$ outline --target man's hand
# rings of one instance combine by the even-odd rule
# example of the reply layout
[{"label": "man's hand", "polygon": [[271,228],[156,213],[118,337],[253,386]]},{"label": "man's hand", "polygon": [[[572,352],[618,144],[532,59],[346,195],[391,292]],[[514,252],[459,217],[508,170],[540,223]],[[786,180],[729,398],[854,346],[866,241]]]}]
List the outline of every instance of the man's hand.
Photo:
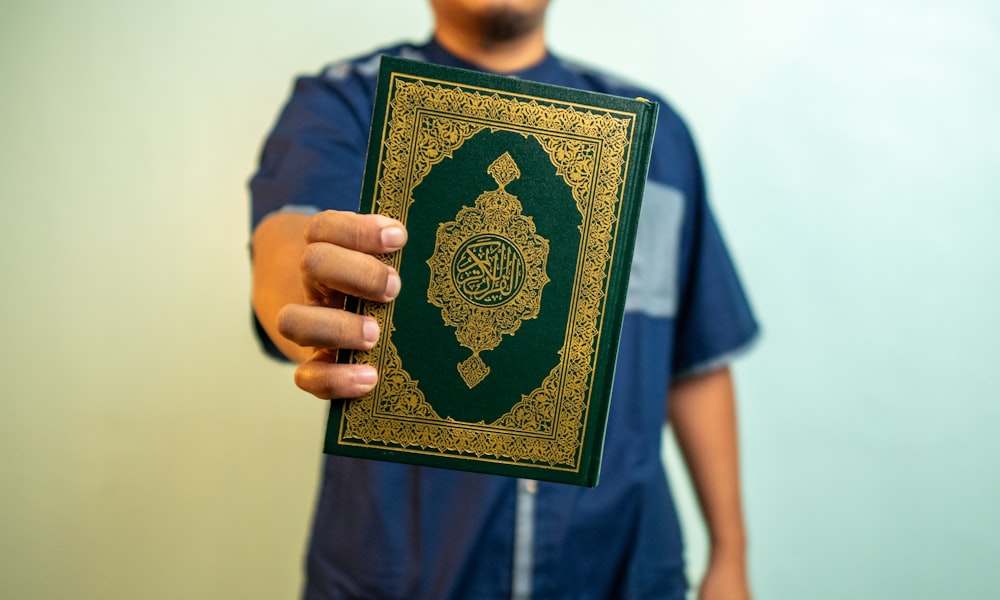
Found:
[{"label": "man's hand", "polygon": [[[406,229],[397,221],[380,215],[362,215],[346,212],[327,211],[311,217],[291,214],[278,214],[263,221],[254,233],[254,307],[264,327],[286,355],[300,363],[295,375],[296,385],[320,398],[357,398],[373,388],[378,375],[371,366],[336,364],[336,349],[371,349],[381,333],[375,320],[343,310],[345,294],[381,302],[391,301],[398,295],[401,285],[398,273],[373,255],[398,251],[407,241]],[[296,273],[294,277],[287,275],[289,269]],[[290,239],[296,229],[298,239]]]}]

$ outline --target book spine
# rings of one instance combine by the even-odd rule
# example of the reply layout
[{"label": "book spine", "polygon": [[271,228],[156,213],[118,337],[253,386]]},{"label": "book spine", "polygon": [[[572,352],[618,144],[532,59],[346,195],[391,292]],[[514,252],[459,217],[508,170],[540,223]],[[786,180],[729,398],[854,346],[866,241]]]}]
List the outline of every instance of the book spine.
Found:
[{"label": "book spine", "polygon": [[[615,255],[612,272],[620,274],[620,285],[609,295],[605,314],[611,315],[604,325],[605,331],[611,331],[615,334],[602,339],[599,351],[602,355],[617,357],[625,310],[614,310],[625,304],[635,240],[649,165],[659,106],[655,102],[639,99],[641,105],[636,114],[635,128],[622,197],[622,204],[616,236],[618,240],[628,240],[628,248],[619,248]],[[604,441],[604,431],[588,432],[588,434],[601,434],[586,452],[585,463],[581,471],[583,484],[593,488],[598,484]],[[600,412],[602,418],[591,422],[606,422],[610,406],[616,360],[605,361],[609,368],[606,373],[595,374],[595,380],[601,378],[607,393],[595,394],[594,397],[607,398],[603,405],[590,408]]]}]

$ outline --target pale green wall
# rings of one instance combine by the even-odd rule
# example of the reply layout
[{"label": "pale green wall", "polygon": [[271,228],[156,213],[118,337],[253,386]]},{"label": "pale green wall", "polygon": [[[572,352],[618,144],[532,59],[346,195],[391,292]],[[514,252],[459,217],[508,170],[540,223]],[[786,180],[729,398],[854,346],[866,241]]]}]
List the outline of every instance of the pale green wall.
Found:
[{"label": "pale green wall", "polygon": [[[248,331],[245,186],[260,143],[296,73],[394,39],[424,37],[430,21],[420,0],[371,2],[181,1],[158,3],[13,0],[0,6],[0,282],[0,365],[0,598],[282,598],[294,596],[316,479],[324,406],[293,391],[289,370],[261,358]],[[758,349],[738,365],[753,578],[759,599],[984,598],[1000,585],[994,565],[1000,553],[1000,445],[993,432],[1000,420],[1000,317],[1000,243],[993,230],[1000,225],[1000,7],[991,0],[801,0],[619,0],[555,0],[550,42],[564,53],[623,72],[664,92],[688,118],[701,142],[715,205],[766,329]],[[704,537],[682,478],[680,499],[692,544],[692,572],[703,568]]]}]

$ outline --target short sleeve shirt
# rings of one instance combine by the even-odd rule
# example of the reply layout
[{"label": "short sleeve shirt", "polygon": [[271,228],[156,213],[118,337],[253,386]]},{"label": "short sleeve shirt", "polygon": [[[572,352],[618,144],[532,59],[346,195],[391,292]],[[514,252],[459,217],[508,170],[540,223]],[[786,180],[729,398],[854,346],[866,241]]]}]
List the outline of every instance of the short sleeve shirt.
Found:
[{"label": "short sleeve shirt", "polygon": [[[553,483],[522,484],[511,478],[340,457],[326,456],[307,560],[306,598],[490,599],[495,598],[683,598],[686,589],[680,528],[661,459],[662,425],[665,421],[669,384],[676,378],[716,368],[751,342],[759,329],[706,199],[703,175],[694,143],[682,119],[658,95],[548,53],[543,61],[515,77],[622,96],[654,98],[660,108],[629,285],[599,486],[592,489]],[[424,45],[401,44],[330,66],[317,75],[299,78],[263,149],[258,171],[251,180],[252,226],[275,211],[357,210],[380,54],[385,54],[474,69],[432,40]],[[265,349],[280,357],[264,333],[259,330]]]}]

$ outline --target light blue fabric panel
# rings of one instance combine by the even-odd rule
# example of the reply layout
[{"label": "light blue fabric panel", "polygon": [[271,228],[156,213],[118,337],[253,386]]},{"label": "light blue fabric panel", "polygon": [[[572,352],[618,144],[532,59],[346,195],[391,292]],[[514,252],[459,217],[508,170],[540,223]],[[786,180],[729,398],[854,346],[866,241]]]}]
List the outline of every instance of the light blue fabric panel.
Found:
[{"label": "light blue fabric panel", "polygon": [[646,186],[640,218],[625,308],[626,312],[640,312],[652,317],[671,318],[676,314],[678,299],[678,275],[681,227],[684,210],[684,195],[675,188],[649,181]]}]

